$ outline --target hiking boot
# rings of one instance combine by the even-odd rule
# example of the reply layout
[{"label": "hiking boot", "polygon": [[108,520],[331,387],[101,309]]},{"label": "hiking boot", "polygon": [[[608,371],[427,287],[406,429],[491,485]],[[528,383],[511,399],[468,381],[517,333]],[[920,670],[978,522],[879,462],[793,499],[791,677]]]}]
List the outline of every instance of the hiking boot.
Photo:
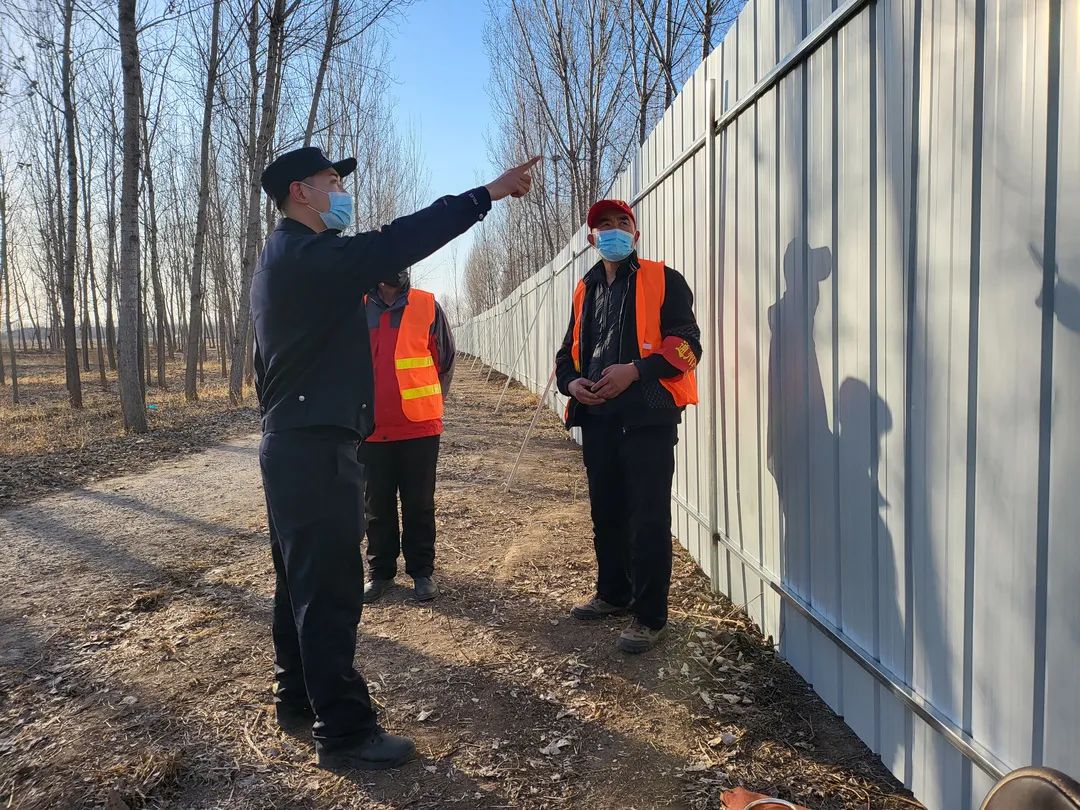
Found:
[{"label": "hiking boot", "polygon": [[613,616],[620,616],[626,613],[627,607],[613,605],[600,598],[597,594],[587,602],[571,609],[570,614],[573,618],[584,621],[598,620]]},{"label": "hiking boot", "polygon": [[299,704],[287,703],[275,703],[276,720],[279,727],[288,734],[297,735],[310,732],[315,720],[315,715],[310,705],[306,703]]},{"label": "hiking boot", "polygon": [[321,744],[316,744],[317,762],[318,767],[334,771],[355,769],[360,770],[383,770],[398,767],[408,762],[415,757],[416,751],[414,743],[407,738],[386,733],[383,729],[376,727],[363,742],[348,747],[325,750]]},{"label": "hiking boot", "polygon": [[619,650],[631,654],[639,654],[647,651],[655,647],[667,632],[667,625],[657,630],[648,627],[635,618],[632,622],[622,633],[618,639],[616,645]]},{"label": "hiking boot", "polygon": [[414,596],[416,600],[421,602],[433,600],[439,595],[439,588],[431,577],[416,577],[414,580]]},{"label": "hiking boot", "polygon": [[365,584],[364,591],[364,604],[372,603],[380,599],[393,584],[393,579],[371,579]]}]

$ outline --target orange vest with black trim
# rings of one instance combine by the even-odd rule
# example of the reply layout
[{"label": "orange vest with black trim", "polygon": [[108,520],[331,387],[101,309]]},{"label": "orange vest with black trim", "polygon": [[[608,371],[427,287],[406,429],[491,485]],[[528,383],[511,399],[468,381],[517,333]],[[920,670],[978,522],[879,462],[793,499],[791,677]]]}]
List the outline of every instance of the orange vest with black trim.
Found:
[{"label": "orange vest with black trim", "polygon": [[[647,260],[639,260],[639,267],[635,274],[636,329],[639,352],[642,359],[656,352],[663,352],[665,340],[661,330],[660,315],[665,296],[666,280],[664,263]],[[660,378],[659,382],[670,392],[677,408],[698,403],[696,376],[694,369],[696,358],[685,340],[674,340],[672,349],[688,369],[674,377]],[[586,292],[585,280],[579,280],[573,299],[574,325],[571,351],[575,369],[580,373],[582,368],[581,357],[581,320]]]},{"label": "orange vest with black trim", "polygon": [[431,292],[413,289],[408,292],[408,301],[403,310],[396,343],[394,359],[397,381],[405,417],[414,422],[441,419],[443,415],[443,397],[437,369],[430,348],[430,337],[436,314],[435,297]]}]

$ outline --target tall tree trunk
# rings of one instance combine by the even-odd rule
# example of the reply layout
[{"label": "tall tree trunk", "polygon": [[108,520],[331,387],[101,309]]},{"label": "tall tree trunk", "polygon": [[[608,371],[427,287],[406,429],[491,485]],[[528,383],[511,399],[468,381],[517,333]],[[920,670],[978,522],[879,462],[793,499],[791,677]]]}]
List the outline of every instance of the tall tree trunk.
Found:
[{"label": "tall tree trunk", "polygon": [[40,323],[34,315],[33,310],[27,292],[26,284],[22,283],[20,286],[22,293],[28,316],[31,321],[34,336],[37,346],[37,351],[40,353],[44,352],[43,336]]},{"label": "tall tree trunk", "polygon": [[84,263],[80,292],[81,312],[82,316],[80,324],[80,331],[82,339],[82,367],[84,371],[90,372],[89,349],[90,334],[89,315],[88,288],[88,272]]},{"label": "tall tree trunk", "polygon": [[167,321],[164,294],[160,273],[159,247],[155,189],[146,118],[144,114],[142,121],[143,145],[143,167],[147,197],[147,204],[149,248],[149,270],[155,315],[154,322],[155,329],[157,386],[162,390],[167,389],[165,354],[167,350]]},{"label": "tall tree trunk", "polygon": [[241,265],[241,281],[236,318],[236,328],[233,341],[229,390],[230,401],[235,405],[240,404],[243,398],[243,386],[249,341],[250,303],[250,289],[260,228],[260,174],[265,165],[274,130],[277,110],[277,76],[281,63],[285,18],[285,0],[275,0],[270,19],[260,125],[249,174],[247,221],[244,252]]},{"label": "tall tree trunk", "polygon": [[116,261],[116,229],[117,223],[116,200],[117,179],[116,170],[116,138],[110,138],[109,163],[106,175],[108,180],[106,216],[107,230],[106,278],[105,287],[106,319],[106,343],[110,370],[115,371],[117,367],[116,354],[116,331],[113,308]]},{"label": "tall tree trunk", "polygon": [[[19,324],[19,332],[20,346],[23,353],[28,352],[28,345],[26,335],[27,331],[23,319],[17,286],[15,290],[12,294],[16,309],[16,320]],[[13,268],[9,267],[9,272],[14,273]]]},{"label": "tall tree trunk", "polygon": [[716,9],[714,4],[717,0],[704,0],[704,5],[702,25],[702,61],[706,61],[712,50],[712,36],[714,20]]},{"label": "tall tree trunk", "polygon": [[[5,301],[8,329],[8,341],[11,352],[12,372],[13,384],[17,386],[17,379],[15,367],[15,352],[10,319],[10,286],[6,284],[9,271],[7,261],[6,241],[7,237],[6,204],[6,185],[1,163],[0,165],[0,297]],[[0,346],[0,386],[6,386],[6,380],[2,346]]]},{"label": "tall tree trunk", "polygon": [[319,106],[325,77],[337,34],[340,0],[331,0],[331,5],[323,50],[312,96],[304,142],[305,147],[310,146],[314,131]]},{"label": "tall tree trunk", "polygon": [[197,400],[197,373],[201,368],[199,354],[202,337],[204,288],[203,284],[210,176],[209,172],[210,142],[214,93],[218,68],[218,43],[221,0],[214,0],[208,75],[204,98],[204,104],[200,150],[200,180],[190,288],[190,306],[185,357],[185,398],[188,402]]},{"label": "tall tree trunk", "polygon": [[[83,160],[82,141],[80,136],[79,143],[79,150],[83,199],[84,229],[84,256],[93,313],[96,338],[97,359],[102,390],[107,390],[107,380],[105,367],[104,350],[102,343],[102,332],[98,307],[96,280],[93,255],[92,224],[89,175],[93,159],[93,149],[91,145],[88,160]],[[89,318],[84,316],[87,335],[90,330]],[[84,307],[88,304],[84,292]],[[84,360],[87,350],[84,345]]]},{"label": "tall tree trunk", "polygon": [[120,302],[119,321],[119,385],[125,428],[141,434],[147,430],[145,399],[139,371],[139,298],[139,182],[141,135],[139,126],[142,92],[136,24],[136,0],[118,0],[119,36],[123,77],[124,110],[123,115],[123,169],[120,210],[120,225],[121,231],[119,273]]},{"label": "tall tree trunk", "polygon": [[5,305],[5,315],[10,362],[10,371],[12,390],[11,395],[12,406],[19,405],[18,376],[16,350],[11,318],[12,286],[11,278],[13,274],[8,245],[8,227],[6,197],[7,191],[4,179],[0,174],[0,279],[3,283],[3,290]]},{"label": "tall tree trunk", "polygon": [[94,329],[96,336],[96,346],[100,380],[103,390],[107,390],[108,384],[106,370],[102,330],[98,308],[98,302],[95,272],[92,263],[90,266],[90,286],[92,298],[92,304],[94,312]]},{"label": "tall tree trunk", "polygon": [[65,250],[61,287],[65,356],[65,378],[71,406],[77,409],[82,407],[81,381],[76,340],[75,288],[78,203],[78,171],[75,138],[73,75],[71,55],[71,40],[74,0],[64,0],[64,27],[62,61],[62,89],[67,160],[68,191]]}]

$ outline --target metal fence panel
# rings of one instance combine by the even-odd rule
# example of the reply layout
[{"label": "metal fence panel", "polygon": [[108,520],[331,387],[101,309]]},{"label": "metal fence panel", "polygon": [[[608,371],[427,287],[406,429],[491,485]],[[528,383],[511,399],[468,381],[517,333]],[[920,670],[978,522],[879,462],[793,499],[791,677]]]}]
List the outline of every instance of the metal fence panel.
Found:
[{"label": "metal fence panel", "polygon": [[[702,63],[614,185],[612,194],[635,203],[642,232],[641,253],[680,269],[693,290],[706,354],[699,371],[700,405],[688,411],[681,428],[673,497],[674,531],[718,589],[746,608],[792,664],[929,808],[974,808],[1002,771],[1034,762],[1080,772],[1080,693],[1074,682],[1080,667],[1080,498],[1075,497],[1080,461],[1080,153],[1080,0],[751,0],[720,46]],[[576,282],[594,261],[582,228],[552,262],[498,305],[457,328],[461,349],[541,392],[564,334]],[[560,412],[566,400],[553,391],[545,404]]]}]

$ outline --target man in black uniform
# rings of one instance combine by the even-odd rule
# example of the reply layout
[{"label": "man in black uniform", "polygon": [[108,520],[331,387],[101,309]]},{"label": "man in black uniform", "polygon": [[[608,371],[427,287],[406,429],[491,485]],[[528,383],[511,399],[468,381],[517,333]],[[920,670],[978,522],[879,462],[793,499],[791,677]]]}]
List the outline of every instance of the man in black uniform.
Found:
[{"label": "man in black uniform", "polygon": [[353,158],[331,163],[318,148],[309,147],[282,154],[263,171],[261,183],[284,216],[268,238],[252,280],[251,305],[255,334],[255,373],[263,430],[260,457],[276,580],[273,632],[275,651],[275,700],[278,723],[292,731],[311,724],[320,767],[386,769],[407,762],[416,751],[411,740],[387,734],[378,725],[365,681],[352,665],[363,597],[362,557],[364,470],[357,460],[357,446],[372,430],[373,374],[363,294],[381,281],[395,281],[402,270],[429,255],[485,217],[493,200],[526,194],[531,185],[530,170],[536,159],[506,172],[494,182],[461,195],[441,198],[433,205],[374,231],[343,238],[339,232],[353,224],[352,196],[343,191],[342,180],[357,167]]}]

